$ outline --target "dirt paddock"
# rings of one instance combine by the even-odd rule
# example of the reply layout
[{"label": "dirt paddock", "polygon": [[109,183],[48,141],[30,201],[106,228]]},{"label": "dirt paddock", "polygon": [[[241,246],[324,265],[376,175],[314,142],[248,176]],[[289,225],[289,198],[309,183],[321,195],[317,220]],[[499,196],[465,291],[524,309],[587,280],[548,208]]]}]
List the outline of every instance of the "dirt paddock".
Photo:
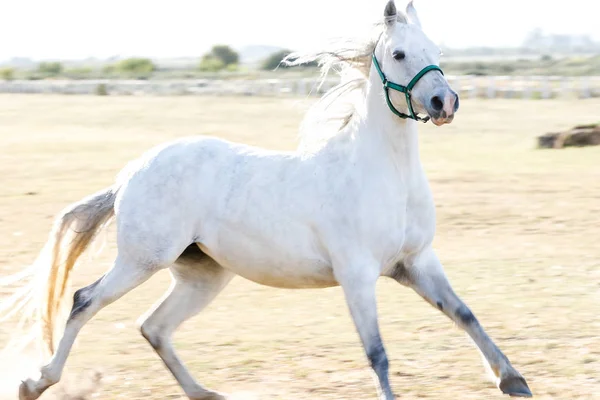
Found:
[{"label": "dirt paddock", "polygon": [[[535,135],[598,121],[599,99],[582,101],[464,100],[453,125],[437,128],[430,124],[421,126],[421,151],[438,209],[438,230],[435,244],[452,284],[526,379],[537,399],[600,399],[600,147],[544,151],[535,149]],[[156,144],[183,136],[206,134],[277,149],[292,149],[296,144],[297,126],[310,100],[301,99],[202,97],[106,97],[1,95],[0,104],[0,275],[16,272],[32,261],[44,242],[55,214],[68,204],[110,184],[124,163]],[[246,399],[375,399],[370,372],[339,289],[291,291],[267,288],[236,278],[207,310],[182,326],[175,337],[176,348],[198,380],[207,386]],[[470,341],[451,322],[409,290],[390,281],[381,280],[378,290],[381,327],[390,360],[392,386],[402,399],[491,399],[503,397],[486,379],[480,358]],[[66,377],[74,381],[100,370],[102,379],[89,399],[183,399],[181,390],[137,330],[135,320],[164,293],[170,278],[163,272],[98,315],[83,330],[67,366]],[[85,257],[74,275],[74,288],[89,284],[105,271],[115,253],[114,230],[110,230],[106,248],[99,256]],[[21,360],[0,360],[1,383],[7,399],[13,399],[20,378],[7,375]],[[12,327],[0,324],[0,345],[5,344]],[[77,398],[54,389],[43,398]]]}]

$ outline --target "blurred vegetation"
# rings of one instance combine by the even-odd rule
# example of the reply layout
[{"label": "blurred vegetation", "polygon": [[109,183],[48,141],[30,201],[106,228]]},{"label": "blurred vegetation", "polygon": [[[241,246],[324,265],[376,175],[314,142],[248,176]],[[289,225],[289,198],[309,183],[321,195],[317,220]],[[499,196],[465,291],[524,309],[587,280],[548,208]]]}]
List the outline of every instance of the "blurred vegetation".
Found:
[{"label": "blurred vegetation", "polygon": [[228,66],[232,64],[239,64],[239,54],[227,45],[214,45],[210,53],[214,57],[222,61],[225,66]]},{"label": "blurred vegetation", "polygon": [[[249,79],[286,77],[290,78],[313,77],[319,74],[314,63],[292,68],[280,64],[281,60],[292,51],[286,49],[277,51],[251,66],[240,64],[240,55],[228,46],[218,45],[201,57],[200,61],[195,67],[193,59],[187,65],[159,67],[155,62],[147,58],[128,58],[109,64],[96,63],[89,65],[82,64],[77,66],[64,65],[59,62],[43,62],[31,68],[0,67],[0,80],[28,79],[33,80],[54,78],[73,79],[214,79]],[[441,65],[447,75],[497,76],[502,75],[525,76],[539,75],[544,76],[600,76],[600,55],[571,55],[567,57],[554,56],[549,54],[533,56],[496,55],[486,58],[457,55],[453,54],[442,58]]]},{"label": "blurred vegetation", "polygon": [[210,52],[204,55],[198,67],[199,70],[203,72],[216,72],[225,69],[231,72],[238,70],[237,66],[239,62],[239,54],[230,47],[226,45],[214,45]]},{"label": "blurred vegetation", "polygon": [[539,75],[546,76],[550,75],[563,76],[585,76],[600,75],[600,56],[573,56],[566,58],[555,58],[550,55],[543,55],[538,58],[522,58],[510,60],[476,61],[455,61],[451,58],[446,59],[442,58],[441,66],[447,74],[458,75],[473,75],[482,76],[505,75],[520,75],[524,76]]},{"label": "blurred vegetation", "polygon": [[42,76],[50,77],[54,77],[60,75],[63,71],[63,67],[61,63],[57,62],[43,62],[38,65],[37,72]]},{"label": "blurred vegetation", "polygon": [[141,79],[146,79],[150,78],[157,68],[153,61],[147,58],[129,58],[118,61],[114,64],[104,66],[102,71],[106,77],[130,78]]},{"label": "blurred vegetation", "polygon": [[281,63],[285,57],[286,57],[293,52],[289,50],[281,50],[273,53],[264,60],[261,66],[261,69],[267,71],[272,71],[280,68],[285,69],[292,68],[296,70],[303,69],[313,71],[318,67],[318,62],[315,61],[297,66],[291,67],[285,64],[281,64]]},{"label": "blurred vegetation", "polygon": [[115,66],[115,71],[123,73],[151,73],[155,71],[156,67],[153,62],[149,59],[145,58],[129,58],[118,62]]},{"label": "blurred vegetation", "polygon": [[13,80],[15,75],[15,71],[14,68],[11,68],[8,67],[4,68],[0,68],[0,79],[10,81],[8,80]]},{"label": "blurred vegetation", "polygon": [[63,75],[67,78],[72,79],[89,79],[92,75],[94,71],[92,68],[88,67],[77,67],[75,68],[66,69]]},{"label": "blurred vegetation", "polygon": [[289,50],[283,50],[273,53],[264,60],[261,66],[262,70],[274,70],[279,67],[280,68],[289,68],[287,65],[283,64],[280,65],[281,61],[291,53],[293,53]]},{"label": "blurred vegetation", "polygon": [[104,96],[108,95],[108,92],[106,84],[98,84],[96,88],[96,94],[99,96]]},{"label": "blurred vegetation", "polygon": [[240,70],[240,68],[238,64],[230,64],[225,67],[226,71],[231,72],[236,72]]},{"label": "blurred vegetation", "polygon": [[211,55],[205,55],[202,59],[198,67],[199,70],[203,72],[216,72],[221,70],[225,68],[225,64],[220,59],[216,58]]}]

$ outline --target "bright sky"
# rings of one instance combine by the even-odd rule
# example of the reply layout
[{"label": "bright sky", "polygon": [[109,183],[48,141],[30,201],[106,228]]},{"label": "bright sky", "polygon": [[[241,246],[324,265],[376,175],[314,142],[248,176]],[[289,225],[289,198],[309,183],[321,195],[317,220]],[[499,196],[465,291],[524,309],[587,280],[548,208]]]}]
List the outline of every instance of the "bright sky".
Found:
[{"label": "bright sky", "polygon": [[[213,44],[223,43],[238,47],[251,44],[280,46],[298,50],[311,47],[330,37],[355,36],[382,14],[386,0],[167,0],[2,0],[0,11],[0,60],[16,57],[31,57],[35,59],[56,58],[68,59],[89,57],[132,56],[168,57],[187,56],[199,56]],[[436,42],[455,47],[464,47],[477,45],[506,46],[518,46],[528,32],[536,26],[550,33],[587,34],[600,41],[600,2],[595,0],[546,1],[542,0],[414,0],[426,33]],[[396,4],[403,9],[407,0],[397,0]]]}]

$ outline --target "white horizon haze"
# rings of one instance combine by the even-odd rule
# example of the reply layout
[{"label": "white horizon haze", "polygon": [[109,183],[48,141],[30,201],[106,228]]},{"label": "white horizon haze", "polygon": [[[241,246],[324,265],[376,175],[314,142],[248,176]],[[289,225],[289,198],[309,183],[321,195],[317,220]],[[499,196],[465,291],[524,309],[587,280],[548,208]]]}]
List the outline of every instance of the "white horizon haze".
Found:
[{"label": "white horizon haze", "polygon": [[[330,38],[356,36],[365,31],[382,15],[386,0],[351,2],[339,0],[306,0],[284,3],[273,0],[192,1],[188,0],[105,0],[101,2],[74,0],[5,0],[0,17],[0,63],[19,56],[36,60],[53,59],[75,59],[141,56],[155,58],[199,57],[215,44],[226,44],[238,49],[250,45],[271,45],[297,50],[312,48]],[[436,43],[455,48],[480,46],[499,47],[518,47],[533,28],[556,34],[590,35],[594,40],[600,41],[600,24],[596,23],[600,11],[600,2],[581,0],[557,3],[538,0],[415,0],[424,30]],[[402,9],[408,1],[397,0],[396,5]]]}]

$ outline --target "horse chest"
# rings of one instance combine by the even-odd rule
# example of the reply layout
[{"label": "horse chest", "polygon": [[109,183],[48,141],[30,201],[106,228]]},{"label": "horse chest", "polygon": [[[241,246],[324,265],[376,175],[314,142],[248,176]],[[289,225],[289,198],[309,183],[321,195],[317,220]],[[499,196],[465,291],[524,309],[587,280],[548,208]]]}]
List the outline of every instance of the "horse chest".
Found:
[{"label": "horse chest", "polygon": [[407,201],[406,213],[404,231],[404,241],[402,247],[402,253],[406,254],[415,253],[430,245],[433,240],[435,233],[435,209],[431,193],[427,190],[423,190],[409,197]]},{"label": "horse chest", "polygon": [[377,204],[362,215],[362,227],[361,238],[358,243],[369,246],[373,254],[382,261],[382,265],[394,264],[408,254],[417,252],[432,242],[434,233],[435,219],[432,202],[426,198],[426,194],[416,200],[409,195],[394,196],[390,193],[378,195]]},{"label": "horse chest", "polygon": [[388,199],[380,199],[382,212],[379,217],[372,219],[374,245],[379,248],[384,262],[396,262],[407,254],[417,253],[432,243],[435,232],[435,209],[431,194],[426,185],[420,185],[418,190]]}]

